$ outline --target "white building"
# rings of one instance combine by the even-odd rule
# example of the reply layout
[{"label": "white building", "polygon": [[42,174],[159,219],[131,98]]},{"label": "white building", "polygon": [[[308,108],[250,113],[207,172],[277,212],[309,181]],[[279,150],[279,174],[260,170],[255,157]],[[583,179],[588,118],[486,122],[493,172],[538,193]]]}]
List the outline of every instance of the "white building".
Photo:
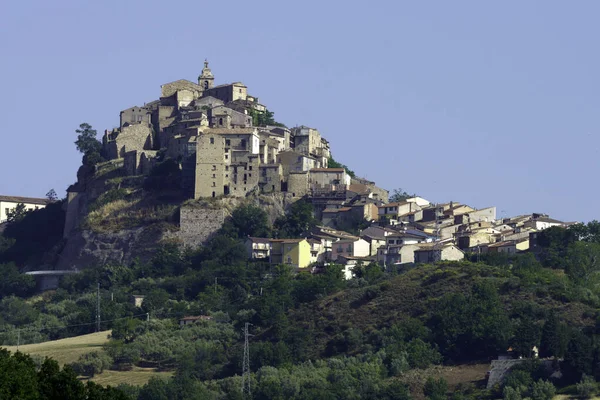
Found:
[{"label": "white building", "polygon": [[35,198],[12,196],[4,196],[0,195],[0,223],[6,222],[8,215],[9,211],[14,209],[17,205],[21,203],[25,205],[26,210],[36,210],[45,207],[51,201],[45,198]]}]

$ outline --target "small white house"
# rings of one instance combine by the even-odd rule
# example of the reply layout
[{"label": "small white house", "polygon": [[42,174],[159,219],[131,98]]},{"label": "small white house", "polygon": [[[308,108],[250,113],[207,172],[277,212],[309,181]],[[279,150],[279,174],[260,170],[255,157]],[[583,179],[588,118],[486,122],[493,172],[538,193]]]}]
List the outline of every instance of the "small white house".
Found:
[{"label": "small white house", "polygon": [[18,204],[24,204],[26,210],[35,210],[40,209],[46,207],[51,201],[45,198],[35,198],[12,196],[4,196],[0,195],[0,223],[6,222],[8,215],[9,211],[10,211],[17,207]]}]

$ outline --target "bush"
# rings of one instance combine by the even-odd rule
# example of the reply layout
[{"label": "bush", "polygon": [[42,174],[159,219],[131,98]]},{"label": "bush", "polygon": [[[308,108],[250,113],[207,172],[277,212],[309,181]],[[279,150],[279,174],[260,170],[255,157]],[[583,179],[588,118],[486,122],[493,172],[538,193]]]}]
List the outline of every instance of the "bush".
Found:
[{"label": "bush", "polygon": [[588,399],[592,397],[596,390],[596,384],[594,378],[590,376],[584,374],[580,382],[576,384],[577,394],[582,398]]},{"label": "bush", "polygon": [[520,390],[509,386],[506,386],[503,391],[503,399],[506,400],[521,400],[522,398]]},{"label": "bush", "polygon": [[93,377],[94,375],[102,373],[104,370],[109,368],[112,364],[112,360],[106,353],[91,352],[80,356],[77,362],[71,364],[71,366],[76,373],[84,376]]},{"label": "bush", "polygon": [[443,400],[447,399],[446,394],[448,387],[446,380],[443,378],[436,379],[429,377],[426,382],[424,388],[424,393],[427,398],[431,400]]},{"label": "bush", "polygon": [[556,394],[556,390],[554,386],[551,382],[542,380],[538,380],[537,382],[533,383],[532,388],[532,397],[531,395],[532,400],[552,400]]}]

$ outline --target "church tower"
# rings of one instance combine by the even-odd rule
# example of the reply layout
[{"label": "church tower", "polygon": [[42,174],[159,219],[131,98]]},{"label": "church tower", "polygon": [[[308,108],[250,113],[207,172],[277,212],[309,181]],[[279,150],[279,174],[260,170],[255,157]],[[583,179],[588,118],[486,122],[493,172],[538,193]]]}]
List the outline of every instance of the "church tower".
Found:
[{"label": "church tower", "polygon": [[204,68],[203,68],[201,73],[198,78],[198,85],[200,85],[203,90],[206,90],[212,88],[214,83],[214,77],[209,67],[208,66],[208,62],[206,59],[204,62]]}]

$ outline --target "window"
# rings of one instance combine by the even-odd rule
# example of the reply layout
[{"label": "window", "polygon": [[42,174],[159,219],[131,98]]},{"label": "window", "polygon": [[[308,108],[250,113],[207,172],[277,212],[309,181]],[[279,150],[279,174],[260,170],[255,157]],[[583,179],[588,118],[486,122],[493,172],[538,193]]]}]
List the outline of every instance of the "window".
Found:
[{"label": "window", "polygon": [[248,177],[252,177],[252,175],[250,174],[248,174]]},{"label": "window", "polygon": [[223,123],[223,118],[219,118],[219,125],[221,125],[222,127]]},{"label": "window", "polygon": [[228,154],[225,154],[225,158],[226,160],[230,157],[229,156]]},{"label": "window", "polygon": [[225,171],[229,171],[229,166],[225,166]]},{"label": "window", "polygon": [[209,84],[208,81],[204,81],[204,89],[208,89]]},{"label": "window", "polygon": [[243,139],[241,141],[241,147],[245,148],[246,146],[246,141],[247,140]]},{"label": "window", "polygon": [[214,139],[212,136],[210,139],[210,144],[214,144]]},{"label": "window", "polygon": [[287,261],[288,264],[291,264],[292,262],[292,260],[290,256],[288,256]]},{"label": "window", "polygon": [[249,166],[248,169],[250,172],[252,170],[252,166]]},{"label": "window", "polygon": [[213,165],[212,168],[213,171],[216,170],[216,165]]},{"label": "window", "polygon": [[215,193],[213,190],[212,195],[213,199],[215,197]]},{"label": "window", "polygon": [[215,178],[216,178],[216,174],[213,174],[212,177]]},{"label": "window", "polygon": [[226,139],[226,145],[229,146],[230,146],[230,139]]}]

